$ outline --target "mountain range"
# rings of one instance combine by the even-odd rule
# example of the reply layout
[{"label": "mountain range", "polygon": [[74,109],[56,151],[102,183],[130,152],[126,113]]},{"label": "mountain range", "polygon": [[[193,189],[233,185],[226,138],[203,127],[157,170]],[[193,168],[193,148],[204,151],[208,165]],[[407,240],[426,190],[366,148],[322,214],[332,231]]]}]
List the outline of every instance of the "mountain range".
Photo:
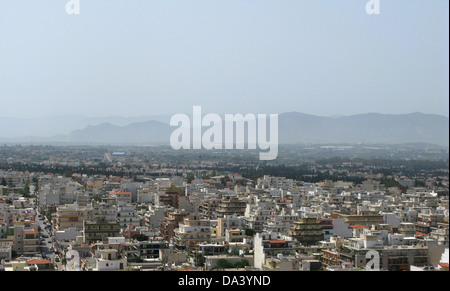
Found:
[{"label": "mountain range", "polygon": [[[445,146],[449,146],[449,118],[444,116],[420,113],[402,114],[397,115],[372,113],[348,116],[323,117],[296,112],[279,113],[279,144],[341,143],[352,144],[356,143],[375,144],[425,143]],[[124,117],[108,117],[88,118],[76,115],[55,117],[22,119],[16,118],[0,118],[0,143],[26,143],[47,144],[51,143],[74,144],[160,145],[169,145],[170,134],[176,129],[168,124],[171,116],[167,115],[128,118]]]}]

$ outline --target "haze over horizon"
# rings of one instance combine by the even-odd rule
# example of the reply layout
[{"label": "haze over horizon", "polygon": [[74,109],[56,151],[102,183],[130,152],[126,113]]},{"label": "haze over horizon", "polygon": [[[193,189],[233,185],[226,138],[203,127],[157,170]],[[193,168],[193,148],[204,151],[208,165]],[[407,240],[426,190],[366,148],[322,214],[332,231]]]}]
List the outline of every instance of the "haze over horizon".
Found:
[{"label": "haze over horizon", "polygon": [[[367,144],[395,144],[416,143],[440,145],[448,147],[449,135],[449,118],[444,116],[418,113],[394,115],[372,114],[364,114],[348,116],[324,117],[295,112],[287,112],[279,115],[278,122],[278,135],[280,144],[293,143],[308,143],[322,144],[326,143]],[[154,145],[167,144],[171,139],[171,133],[175,132],[176,126],[170,126],[171,115],[160,115],[129,118],[115,116],[86,118],[82,116],[70,115],[57,117],[22,119],[11,119],[0,117],[0,123],[9,125],[0,128],[0,143],[41,144],[61,143],[66,144],[88,144],[92,145],[113,144]],[[193,116],[188,113],[188,119],[193,120]],[[202,117],[209,113],[202,111]],[[203,126],[204,132],[209,126]]]},{"label": "haze over horizon", "polygon": [[[163,114],[132,115],[127,116],[125,115],[119,115],[109,114],[92,116],[81,114],[76,114],[72,113],[64,114],[44,115],[40,116],[28,116],[24,117],[12,116],[0,116],[0,118],[7,119],[34,120],[39,119],[72,117],[90,119],[116,118],[133,120],[134,119],[157,120],[165,118],[169,118],[176,114],[183,114],[192,115],[192,108],[191,111],[176,112]],[[361,115],[367,115],[372,114],[390,116],[419,114],[439,116],[449,118],[449,116],[440,114],[419,112],[420,111],[402,113],[398,113],[366,112],[351,114],[343,114],[321,115],[298,111],[292,110],[291,111],[279,112],[275,112],[271,114],[301,113],[302,114],[320,117],[334,118],[343,117],[349,117]],[[211,113],[217,114],[221,116],[225,114],[242,114],[244,115],[248,113],[253,114],[257,114],[261,112],[247,112],[243,111],[227,112],[218,112],[202,111],[202,116]]]},{"label": "haze over horizon", "polygon": [[73,115],[92,117],[121,116],[126,118],[191,112],[193,105],[200,105],[206,113],[271,113],[298,112],[320,116],[348,116],[367,113],[396,114],[422,113],[449,116],[449,2],[444,0],[429,1],[417,0],[381,0],[381,15],[368,15],[365,11],[366,0],[343,1],[329,0],[286,0],[282,1],[226,0],[209,1],[205,0],[137,0],[133,1],[113,0],[81,1],[81,15],[68,15],[65,11],[66,1],[58,0],[39,1],[16,0],[0,2],[0,117],[22,118]]}]

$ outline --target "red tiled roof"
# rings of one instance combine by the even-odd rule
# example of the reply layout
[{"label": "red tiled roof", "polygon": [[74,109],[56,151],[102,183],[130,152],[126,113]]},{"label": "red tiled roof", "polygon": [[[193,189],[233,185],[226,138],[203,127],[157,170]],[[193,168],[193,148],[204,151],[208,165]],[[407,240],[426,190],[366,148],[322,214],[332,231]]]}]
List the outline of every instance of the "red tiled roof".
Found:
[{"label": "red tiled roof", "polygon": [[24,230],[24,234],[37,234],[38,232],[38,231],[34,229],[35,230],[25,231]]},{"label": "red tiled roof", "polygon": [[29,265],[33,265],[35,264],[37,265],[50,264],[50,261],[49,260],[41,259],[30,259],[32,260],[27,260],[27,264]]},{"label": "red tiled roof", "polygon": [[154,241],[161,241],[164,239],[161,237],[156,237],[151,239]]},{"label": "red tiled roof", "polygon": [[111,192],[112,194],[121,195],[130,195],[133,193],[129,192]]},{"label": "red tiled roof", "polygon": [[440,266],[444,268],[449,268],[449,263],[439,263]]},{"label": "red tiled roof", "polygon": [[27,223],[36,223],[36,221],[34,220],[26,220],[22,221],[17,221],[13,222],[16,224]]}]

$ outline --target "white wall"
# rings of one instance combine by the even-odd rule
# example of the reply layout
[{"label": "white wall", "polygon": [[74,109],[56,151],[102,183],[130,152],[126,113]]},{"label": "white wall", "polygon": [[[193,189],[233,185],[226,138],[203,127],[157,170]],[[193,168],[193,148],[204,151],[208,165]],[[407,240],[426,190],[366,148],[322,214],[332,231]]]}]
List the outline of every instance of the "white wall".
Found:
[{"label": "white wall", "polygon": [[384,213],[384,220],[385,224],[387,224],[394,227],[398,227],[401,223],[400,219],[398,218],[396,214],[392,213]]},{"label": "white wall", "polygon": [[345,223],[345,220],[343,219],[334,219],[333,222],[334,227],[333,228],[333,235],[338,236],[344,238],[349,238],[353,236],[353,232],[351,228],[350,229],[349,224]]},{"label": "white wall", "polygon": [[265,257],[263,249],[264,249],[263,245],[262,244],[262,238],[259,233],[257,233],[254,238],[254,267],[258,269],[262,269],[262,268],[265,263]]},{"label": "white wall", "polygon": [[84,234],[80,231],[78,231],[74,228],[69,228],[69,229],[62,231],[57,231],[55,232],[55,236],[57,240],[75,240],[77,236],[81,236]]}]

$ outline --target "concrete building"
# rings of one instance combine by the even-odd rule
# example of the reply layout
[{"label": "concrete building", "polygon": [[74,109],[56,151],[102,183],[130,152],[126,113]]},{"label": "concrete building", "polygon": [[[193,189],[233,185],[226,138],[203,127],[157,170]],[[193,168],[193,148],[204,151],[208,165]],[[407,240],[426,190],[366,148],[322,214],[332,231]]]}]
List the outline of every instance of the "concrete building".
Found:
[{"label": "concrete building", "polygon": [[275,233],[256,233],[254,240],[254,266],[256,269],[263,270],[263,266],[266,264],[266,260],[272,257],[276,257],[280,254],[284,256],[295,256],[297,244],[292,237],[282,235]]},{"label": "concrete building", "polygon": [[117,215],[117,219],[121,228],[124,229],[128,227],[130,225],[139,226],[141,223],[141,219],[138,215],[135,205],[130,204],[126,204],[118,207]]},{"label": "concrete building", "polygon": [[56,230],[64,230],[74,228],[79,231],[83,230],[83,222],[87,220],[92,219],[94,215],[94,211],[92,207],[89,206],[85,207],[80,206],[76,203],[72,204],[65,204],[67,205],[57,207],[56,218]]},{"label": "concrete building", "polygon": [[324,238],[322,227],[319,221],[315,218],[301,218],[298,222],[294,222],[289,232],[289,235],[296,239],[301,245],[309,246],[316,244]]},{"label": "concrete building", "polygon": [[220,237],[224,237],[226,233],[226,230],[243,229],[247,228],[246,219],[244,216],[224,215],[226,216],[222,218],[218,218],[217,232],[217,236]]},{"label": "concrete building", "polygon": [[186,211],[172,210],[174,211],[168,211],[168,212],[164,220],[161,220],[160,225],[160,234],[163,238],[164,239],[170,242],[173,238],[175,234],[175,230],[188,214]]},{"label": "concrete building", "polygon": [[236,197],[227,197],[223,199],[222,199],[217,210],[217,216],[218,218],[222,218],[226,216],[227,215],[244,216],[245,212],[247,206],[245,201],[243,201]]},{"label": "concrete building", "polygon": [[22,221],[20,222],[16,222],[14,226],[14,249],[18,255],[29,256],[34,256],[38,254],[40,250],[39,244],[38,227],[37,223],[34,221]]},{"label": "concrete building", "polygon": [[83,241],[88,242],[92,242],[101,241],[103,238],[120,236],[120,226],[118,222],[114,222],[108,221],[104,218],[100,218],[93,221],[83,221]]},{"label": "concrete building", "polygon": [[102,249],[104,250],[100,250],[99,255],[95,256],[96,266],[94,270],[95,271],[116,271],[125,270],[127,267],[127,262],[126,258],[120,256],[118,250],[114,249]]},{"label": "concrete building", "polygon": [[174,232],[174,243],[177,248],[181,250],[188,248],[192,248],[201,243],[209,243],[211,240],[211,230],[210,221],[205,219],[201,218],[200,214],[191,214],[184,218],[183,222],[179,224],[178,228]]},{"label": "concrete building", "polygon": [[138,253],[140,258],[147,259],[151,258],[152,259],[159,258],[160,254],[160,252],[164,250],[169,248],[169,245],[167,241],[160,239],[151,239],[148,241],[143,241],[138,243]]}]

